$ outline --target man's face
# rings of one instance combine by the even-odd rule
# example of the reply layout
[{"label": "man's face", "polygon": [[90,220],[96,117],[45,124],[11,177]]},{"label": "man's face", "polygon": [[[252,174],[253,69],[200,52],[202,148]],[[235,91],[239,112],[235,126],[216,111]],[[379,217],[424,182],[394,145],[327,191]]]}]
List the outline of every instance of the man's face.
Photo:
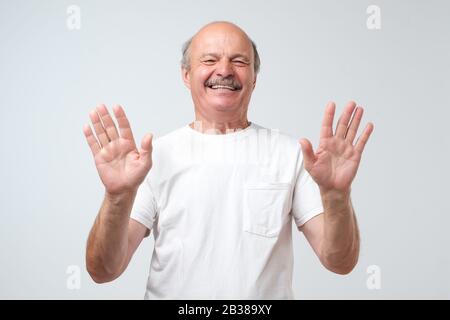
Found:
[{"label": "man's face", "polygon": [[246,112],[256,80],[254,69],[253,49],[250,41],[243,32],[232,26],[219,24],[207,27],[195,36],[190,46],[190,70],[182,70],[184,83],[190,89],[195,106],[203,113],[218,111],[233,112],[241,113]]}]

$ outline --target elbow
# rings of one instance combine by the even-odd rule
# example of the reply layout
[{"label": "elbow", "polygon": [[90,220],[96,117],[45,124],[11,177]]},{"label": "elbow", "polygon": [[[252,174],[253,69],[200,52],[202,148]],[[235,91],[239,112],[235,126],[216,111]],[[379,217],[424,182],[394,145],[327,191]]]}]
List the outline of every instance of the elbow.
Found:
[{"label": "elbow", "polygon": [[321,259],[323,266],[328,270],[334,273],[341,275],[348,275],[353,271],[357,264],[359,256],[358,252],[354,252],[349,256],[343,258],[337,259],[337,256],[332,257],[328,256]]},{"label": "elbow", "polygon": [[91,278],[95,283],[99,284],[108,283],[106,282],[110,282],[114,279],[112,277],[98,274],[98,273],[89,272],[89,274]]},{"label": "elbow", "polygon": [[120,273],[107,270],[105,267],[98,263],[97,263],[91,259],[87,259],[86,262],[86,269],[91,278],[95,283],[100,284],[110,282],[116,279],[120,274]]},{"label": "elbow", "polygon": [[325,266],[328,270],[336,274],[343,275],[347,275],[351,273],[356,265],[355,263],[354,265],[336,266]]},{"label": "elbow", "polygon": [[105,272],[103,271],[94,270],[94,269],[87,267],[87,270],[91,278],[95,283],[100,284],[106,283],[115,280],[118,276],[114,274]]}]

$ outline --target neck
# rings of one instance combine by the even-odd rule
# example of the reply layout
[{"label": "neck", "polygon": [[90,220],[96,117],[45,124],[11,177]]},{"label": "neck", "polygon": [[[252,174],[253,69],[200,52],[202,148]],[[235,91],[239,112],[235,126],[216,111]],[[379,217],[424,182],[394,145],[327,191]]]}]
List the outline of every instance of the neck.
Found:
[{"label": "neck", "polygon": [[190,127],[195,130],[203,133],[206,132],[210,134],[224,134],[247,128],[250,124],[247,118],[246,113],[235,117],[228,117],[224,118],[222,114],[220,117],[206,117],[197,112],[195,121],[189,124]]}]

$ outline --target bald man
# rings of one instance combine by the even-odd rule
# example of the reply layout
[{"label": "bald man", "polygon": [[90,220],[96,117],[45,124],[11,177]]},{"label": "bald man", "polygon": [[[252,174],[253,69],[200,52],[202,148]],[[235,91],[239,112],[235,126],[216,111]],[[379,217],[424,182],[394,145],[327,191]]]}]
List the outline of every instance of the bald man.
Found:
[{"label": "bald man", "polygon": [[89,113],[94,131],[85,124],[84,133],[93,154],[99,175],[105,187],[105,197],[88,238],[86,258],[87,270],[95,282],[102,283],[114,280],[123,273],[140,243],[153,230],[155,243],[145,295],[145,299],[293,299],[292,280],[293,267],[292,222],[303,233],[323,265],[332,272],[345,275],[354,268],[359,256],[359,232],[350,196],[351,184],[356,174],[364,147],[374,127],[370,122],[354,142],[364,110],[353,102],[348,103],[333,131],[335,104],[330,102],[326,108],[318,147],[315,153],[308,139],[297,140],[275,130],[265,128],[247,120],[248,105],[256,83],[260,62],[255,44],[242,29],[228,22],[214,22],[201,29],[184,45],[181,72],[183,81],[191,93],[195,111],[195,121],[153,141],[151,133],[144,136],[140,149],[136,146],[128,120],[121,106],[113,107],[116,124],[104,104]]}]

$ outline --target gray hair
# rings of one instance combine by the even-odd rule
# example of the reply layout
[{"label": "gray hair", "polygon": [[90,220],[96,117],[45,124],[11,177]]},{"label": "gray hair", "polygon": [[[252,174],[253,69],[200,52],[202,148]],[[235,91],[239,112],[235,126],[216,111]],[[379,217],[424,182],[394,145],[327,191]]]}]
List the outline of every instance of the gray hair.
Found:
[{"label": "gray hair", "polygon": [[[189,71],[190,69],[190,48],[193,38],[192,36],[191,38],[184,43],[182,47],[182,53],[181,66],[185,69]],[[254,41],[249,38],[250,41],[252,45],[254,56],[254,71],[257,75],[260,69],[260,58],[258,53],[256,43],[255,45]]]}]

